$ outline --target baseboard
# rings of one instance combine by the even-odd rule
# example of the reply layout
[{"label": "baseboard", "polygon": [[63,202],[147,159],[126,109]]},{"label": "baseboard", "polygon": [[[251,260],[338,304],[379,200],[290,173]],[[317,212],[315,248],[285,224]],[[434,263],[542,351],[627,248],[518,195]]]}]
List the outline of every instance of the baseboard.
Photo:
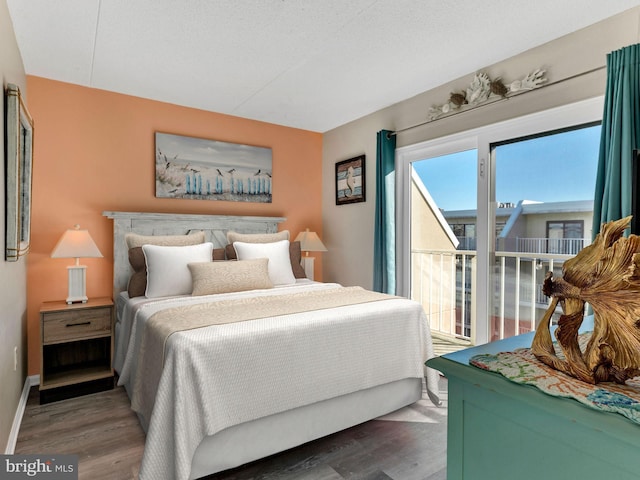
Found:
[{"label": "baseboard", "polygon": [[17,407],[8,441],[6,447],[5,454],[12,454],[14,453],[23,416],[26,406],[30,390],[32,386],[39,385],[40,379],[39,375],[31,375],[33,376],[26,377],[21,396]]}]

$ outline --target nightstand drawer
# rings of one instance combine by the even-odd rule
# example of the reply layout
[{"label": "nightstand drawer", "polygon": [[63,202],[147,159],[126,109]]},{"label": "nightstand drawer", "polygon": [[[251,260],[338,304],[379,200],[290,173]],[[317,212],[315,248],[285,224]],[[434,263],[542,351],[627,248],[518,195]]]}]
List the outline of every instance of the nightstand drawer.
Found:
[{"label": "nightstand drawer", "polygon": [[112,310],[109,306],[104,308],[99,308],[60,312],[50,312],[43,314],[43,343],[46,344],[65,342],[111,334],[111,314]]}]

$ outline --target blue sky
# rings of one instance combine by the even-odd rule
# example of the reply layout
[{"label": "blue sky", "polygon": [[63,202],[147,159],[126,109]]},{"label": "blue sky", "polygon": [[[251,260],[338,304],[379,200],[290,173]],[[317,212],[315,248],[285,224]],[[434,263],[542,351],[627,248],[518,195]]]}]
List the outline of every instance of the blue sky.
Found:
[{"label": "blue sky", "polygon": [[[496,154],[496,201],[516,203],[523,199],[545,202],[552,202],[572,200],[588,200],[593,199],[600,137],[600,126],[595,126],[498,146]],[[467,151],[413,163],[415,169],[439,207],[445,210],[475,209],[477,193],[476,173],[477,156],[475,151]]]}]

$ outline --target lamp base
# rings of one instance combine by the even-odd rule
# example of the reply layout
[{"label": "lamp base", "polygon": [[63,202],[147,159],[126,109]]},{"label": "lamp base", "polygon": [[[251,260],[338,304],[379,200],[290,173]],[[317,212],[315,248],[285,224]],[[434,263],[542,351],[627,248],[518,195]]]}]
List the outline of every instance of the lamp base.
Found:
[{"label": "lamp base", "polygon": [[314,280],[314,263],[315,257],[304,256],[301,260],[302,266],[305,272],[307,278],[311,280]]},{"label": "lamp base", "polygon": [[76,303],[87,303],[88,299],[88,297],[84,296],[86,297],[69,297],[66,299],[66,303],[70,305]]},{"label": "lamp base", "polygon": [[86,272],[87,266],[82,265],[67,266],[68,272],[68,296],[66,300],[66,304],[79,303],[85,303],[89,300],[86,294]]}]

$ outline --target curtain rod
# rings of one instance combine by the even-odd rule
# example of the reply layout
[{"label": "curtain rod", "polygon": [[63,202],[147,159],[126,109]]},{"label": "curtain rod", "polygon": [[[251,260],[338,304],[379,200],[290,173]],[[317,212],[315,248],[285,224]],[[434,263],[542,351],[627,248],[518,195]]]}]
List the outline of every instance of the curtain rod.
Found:
[{"label": "curtain rod", "polygon": [[427,120],[423,122],[388,133],[387,134],[387,138],[398,135],[399,134],[431,123],[440,120],[452,117],[456,115],[477,109],[482,107],[509,100],[511,98],[532,92],[533,91],[537,91],[547,87],[559,84],[570,80],[602,70],[606,68],[606,64],[599,67],[564,78],[541,86],[535,89],[522,91],[518,93],[515,93],[507,97],[503,97],[494,99],[475,106],[475,107],[457,111],[431,120]]}]

